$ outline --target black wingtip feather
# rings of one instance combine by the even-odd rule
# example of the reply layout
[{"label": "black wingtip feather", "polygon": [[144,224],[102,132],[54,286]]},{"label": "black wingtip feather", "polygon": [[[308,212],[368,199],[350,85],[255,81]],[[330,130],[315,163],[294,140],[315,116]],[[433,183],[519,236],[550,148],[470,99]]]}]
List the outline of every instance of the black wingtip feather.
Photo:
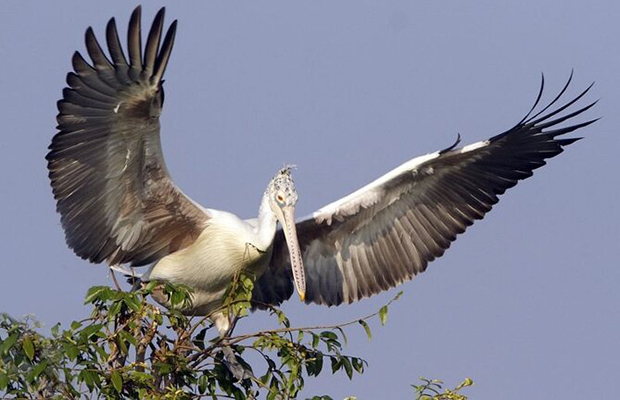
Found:
[{"label": "black wingtip feather", "polygon": [[[525,124],[537,125],[544,121],[545,121],[558,114],[565,110],[574,104],[587,94],[595,83],[591,83],[587,88],[572,100],[567,103],[563,106],[560,107],[554,111],[547,114],[537,119],[531,118]],[[578,115],[573,113],[572,117],[573,116]]]},{"label": "black wingtip feather", "polygon": [[551,131],[545,131],[545,129],[559,124],[580,115],[595,105],[599,101],[597,100],[575,111],[552,120],[551,118],[567,109],[577,102],[589,92],[593,86],[594,82],[574,98],[556,109],[541,116],[543,112],[549,110],[550,106],[558,102],[560,98],[564,95],[573,77],[572,71],[568,81],[563,87],[559,94],[548,104],[540,111],[533,115],[533,111],[540,102],[544,80],[541,83],[541,87],[536,100],[534,106],[519,123],[510,129],[489,139],[490,142],[494,142],[518,131],[527,132],[531,134],[538,133],[542,133],[553,137],[573,131],[596,122],[599,119],[594,119],[589,121],[565,128],[558,129]]},{"label": "black wingtip feather", "polygon": [[545,82],[544,73],[541,72],[541,82],[538,94],[534,103],[530,109],[526,114],[516,125],[520,125],[524,123],[534,111],[538,105],[542,97],[544,89]]},{"label": "black wingtip feather", "polygon": [[567,146],[580,140],[584,138],[582,137],[576,137],[578,138],[559,139],[556,140],[558,144],[560,144],[562,147]]},{"label": "black wingtip feather", "polygon": [[141,6],[137,6],[134,10],[130,18],[128,33],[128,50],[131,68],[135,77],[142,71],[142,57],[141,34]]},{"label": "black wingtip feather", "polygon": [[537,113],[530,118],[529,119],[529,120],[533,120],[535,119],[546,111],[551,107],[561,98],[568,88],[573,78],[573,76],[574,70],[571,70],[571,72],[567,81],[562,89],[551,102]]},{"label": "black wingtip feather", "polygon": [[441,155],[446,153],[454,149],[459,145],[461,141],[461,137],[460,133],[457,133],[457,137],[454,143],[450,146],[444,149],[439,151],[440,156]]},{"label": "black wingtip feather", "polygon": [[165,14],[165,7],[163,7],[157,12],[150,29],[145,48],[144,65],[144,70],[147,76],[151,76],[154,68],[157,55],[159,48]]},{"label": "black wingtip feather", "polygon": [[152,78],[153,82],[158,82],[163,83],[162,77],[163,77],[166,68],[173,48],[174,42],[176,36],[177,24],[177,20],[174,20],[168,29],[166,34],[157,59],[155,71]]},{"label": "black wingtip feather", "polygon": [[106,29],[106,39],[108,47],[112,60],[116,67],[122,66],[124,67],[128,65],[127,60],[124,54],[120,41],[116,24],[115,18],[113,16],[108,22]]},{"label": "black wingtip feather", "polygon": [[94,68],[86,61],[79,51],[75,51],[72,56],[72,65],[75,72],[79,75],[86,73],[95,72]]},{"label": "black wingtip feather", "polygon": [[112,69],[112,65],[110,61],[105,54],[100,45],[91,26],[86,30],[85,37],[85,42],[88,54],[93,62],[94,67],[98,69]]}]

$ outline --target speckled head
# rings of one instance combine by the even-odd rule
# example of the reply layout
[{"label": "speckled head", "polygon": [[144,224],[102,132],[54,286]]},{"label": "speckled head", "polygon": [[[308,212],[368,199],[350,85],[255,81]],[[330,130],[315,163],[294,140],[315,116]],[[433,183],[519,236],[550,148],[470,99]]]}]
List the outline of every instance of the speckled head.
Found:
[{"label": "speckled head", "polygon": [[287,166],[278,171],[278,172],[271,181],[268,187],[268,191],[271,199],[274,203],[281,207],[286,206],[295,206],[297,202],[298,198],[294,182],[292,178],[292,166]]}]

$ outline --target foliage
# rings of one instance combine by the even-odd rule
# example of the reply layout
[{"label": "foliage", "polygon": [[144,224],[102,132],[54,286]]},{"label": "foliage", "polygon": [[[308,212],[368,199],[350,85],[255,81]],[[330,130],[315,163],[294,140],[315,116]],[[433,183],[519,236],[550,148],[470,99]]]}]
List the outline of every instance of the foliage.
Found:
[{"label": "foliage", "polygon": [[[343,343],[346,339],[344,327],[360,324],[370,339],[371,333],[367,320],[378,315],[383,324],[387,316],[387,304],[381,311],[361,319],[333,326],[293,328],[282,311],[274,307],[269,309],[280,325],[275,329],[237,336],[230,335],[222,340],[208,318],[188,318],[179,311],[191,302],[191,289],[177,285],[153,282],[135,291],[127,292],[104,286],[91,287],[84,301],[93,307],[90,317],[73,323],[63,330],[58,324],[52,328],[50,337],[40,334],[31,320],[19,321],[0,313],[0,393],[11,397],[56,399],[101,398],[171,399],[220,398],[246,399],[265,398],[269,400],[295,398],[303,388],[305,379],[315,377],[329,369],[333,373],[344,373],[350,380],[356,372],[362,374],[367,364],[363,359],[343,353]],[[230,288],[223,308],[233,323],[248,313],[253,285],[252,279],[240,276]],[[235,378],[226,365],[225,349],[229,349],[247,372],[241,379]],[[172,309],[164,311],[146,300],[155,291],[168,296]],[[324,395],[312,398],[328,400],[330,396]],[[250,364],[246,359],[258,360]]]},{"label": "foliage", "polygon": [[419,385],[410,385],[413,387],[416,394],[416,400],[468,400],[465,395],[460,394],[461,389],[471,386],[475,383],[468,377],[455,388],[451,390],[446,388],[442,393],[443,382],[441,380],[429,379],[422,377],[419,378],[423,382]]}]

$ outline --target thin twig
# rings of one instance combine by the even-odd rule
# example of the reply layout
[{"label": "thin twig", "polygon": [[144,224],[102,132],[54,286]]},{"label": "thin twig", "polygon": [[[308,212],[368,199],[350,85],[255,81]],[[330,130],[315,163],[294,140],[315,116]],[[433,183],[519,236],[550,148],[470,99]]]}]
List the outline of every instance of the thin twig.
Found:
[{"label": "thin twig", "polygon": [[115,274],[115,272],[114,270],[110,268],[110,272],[113,279],[113,281],[118,291],[123,292],[122,288],[120,286]]},{"label": "thin twig", "polygon": [[[280,328],[242,335],[236,337],[228,338],[228,344],[235,344],[247,339],[254,337],[263,336],[267,334],[296,332],[303,331],[329,330],[331,330],[348,326],[359,323],[360,320],[368,320],[378,315],[381,311],[377,311],[373,313],[361,318],[354,319],[344,323],[339,324],[320,326],[322,325],[314,326],[287,328]],[[391,305],[397,298],[398,296],[388,302],[385,306]]]}]

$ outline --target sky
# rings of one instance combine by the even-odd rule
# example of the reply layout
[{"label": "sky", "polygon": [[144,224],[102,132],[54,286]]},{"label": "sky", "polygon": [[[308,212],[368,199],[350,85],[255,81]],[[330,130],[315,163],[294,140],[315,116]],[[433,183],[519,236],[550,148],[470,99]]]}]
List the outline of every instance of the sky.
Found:
[{"label": "sky", "polygon": [[[572,398],[608,398],[620,380],[620,272],[617,259],[620,232],[618,161],[620,93],[619,2],[565,0],[516,2],[483,0],[472,2],[440,0],[328,1],[162,1],[143,3],[143,25],[148,24],[161,5],[167,6],[167,21],[180,20],[175,46],[166,74],[166,101],[162,118],[162,141],[168,167],[181,190],[206,207],[227,210],[247,219],[257,215],[260,198],[271,177],[285,164],[294,164],[300,217],[353,191],[413,157],[449,146],[460,132],[464,144],[480,141],[511,127],[529,110],[538,92],[541,73],[545,73],[547,101],[559,91],[573,69],[575,74],[569,96],[596,82],[585,101],[601,100],[584,118],[603,118],[576,135],[586,137],[502,197],[495,209],[456,240],[452,247],[412,282],[352,305],[328,308],[301,304],[295,296],[283,306],[293,325],[328,324],[347,321],[374,312],[401,290],[405,293],[390,309],[386,327],[373,320],[370,343],[361,327],[351,327],[346,352],[366,359],[370,365],[362,376],[329,375],[308,381],[302,397],[328,393],[337,399],[356,394],[359,399],[413,399],[411,386],[420,376],[442,379],[451,387],[470,376],[476,385],[465,392],[475,399]],[[106,267],[80,260],[66,246],[49,185],[44,157],[55,130],[56,101],[60,98],[73,51],[84,51],[83,34],[88,25],[102,38],[107,20],[114,15],[122,32],[136,4],[125,1],[39,1],[3,0],[0,16],[0,108],[3,122],[0,144],[0,250],[0,310],[19,318],[31,313],[48,328],[57,322],[65,324],[88,315],[82,299],[90,286],[111,283]],[[276,325],[262,312],[243,320],[241,330],[250,331]]]}]

